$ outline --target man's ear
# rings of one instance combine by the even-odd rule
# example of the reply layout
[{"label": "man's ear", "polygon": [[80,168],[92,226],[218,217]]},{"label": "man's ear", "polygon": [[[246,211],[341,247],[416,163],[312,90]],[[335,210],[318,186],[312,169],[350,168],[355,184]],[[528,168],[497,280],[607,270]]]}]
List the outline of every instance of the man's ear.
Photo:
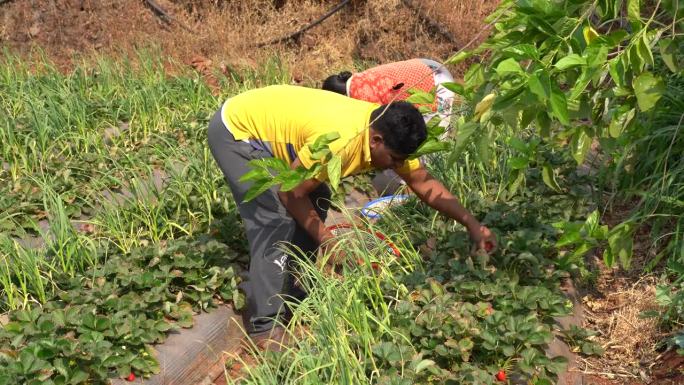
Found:
[{"label": "man's ear", "polygon": [[370,134],[370,143],[374,144],[375,145],[383,144],[384,143],[384,139],[382,135],[376,131],[372,130]]}]

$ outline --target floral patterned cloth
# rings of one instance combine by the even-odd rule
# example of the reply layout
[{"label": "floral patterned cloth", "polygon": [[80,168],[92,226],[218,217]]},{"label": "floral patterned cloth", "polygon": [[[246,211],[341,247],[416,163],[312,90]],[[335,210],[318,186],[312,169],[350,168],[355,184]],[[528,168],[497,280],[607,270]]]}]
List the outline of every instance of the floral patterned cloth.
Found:
[{"label": "floral patterned cloth", "polygon": [[[410,60],[384,64],[353,75],[350,80],[348,95],[353,98],[381,104],[386,104],[394,100],[404,100],[411,95],[406,91],[411,88],[426,92],[430,91],[435,87],[433,70],[420,59],[412,59]],[[436,101],[431,107],[434,112],[438,109]]]}]

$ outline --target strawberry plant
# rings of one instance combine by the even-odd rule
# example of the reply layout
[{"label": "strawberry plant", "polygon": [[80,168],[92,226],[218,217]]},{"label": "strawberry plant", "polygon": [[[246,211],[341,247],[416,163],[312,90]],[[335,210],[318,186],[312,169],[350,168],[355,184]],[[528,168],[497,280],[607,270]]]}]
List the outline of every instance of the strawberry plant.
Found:
[{"label": "strawberry plant", "polygon": [[585,355],[602,355],[604,351],[602,347],[591,340],[597,333],[590,330],[578,327],[575,325],[571,325],[569,329],[563,330],[561,331],[563,339],[576,351],[580,352]]},{"label": "strawberry plant", "polygon": [[157,247],[137,249],[129,254],[110,256],[104,264],[87,271],[84,276],[66,277],[58,280],[59,288],[43,307],[10,312],[10,321],[0,332],[1,360],[7,369],[0,376],[0,384],[32,383],[49,384],[105,383],[109,377],[130,377],[132,373],[147,375],[159,372],[159,367],[150,344],[163,342],[169,330],[191,327],[194,312],[207,310],[221,301],[233,301],[238,308],[243,302],[236,288],[239,279],[237,275],[237,255],[223,244],[207,238],[190,241],[173,241]]}]

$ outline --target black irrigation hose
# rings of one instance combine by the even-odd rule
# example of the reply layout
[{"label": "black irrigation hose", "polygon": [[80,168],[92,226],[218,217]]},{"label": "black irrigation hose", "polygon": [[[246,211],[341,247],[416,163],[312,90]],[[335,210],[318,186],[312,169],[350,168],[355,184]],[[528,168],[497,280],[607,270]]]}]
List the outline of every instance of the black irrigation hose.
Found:
[{"label": "black irrigation hose", "polygon": [[[169,24],[173,21],[180,25],[186,31],[194,33],[194,31],[188,27],[171,15],[160,6],[156,1],[152,0],[145,0],[145,4],[162,20],[168,24]],[[5,0],[3,1],[9,1]]]},{"label": "black irrigation hose", "polygon": [[299,30],[289,35],[278,38],[270,41],[264,42],[257,44],[257,47],[262,47],[268,45],[281,43],[289,40],[298,38],[303,33],[319,24],[331,16],[342,8],[350,2],[350,0],[343,0],[329,11],[318,19]]}]

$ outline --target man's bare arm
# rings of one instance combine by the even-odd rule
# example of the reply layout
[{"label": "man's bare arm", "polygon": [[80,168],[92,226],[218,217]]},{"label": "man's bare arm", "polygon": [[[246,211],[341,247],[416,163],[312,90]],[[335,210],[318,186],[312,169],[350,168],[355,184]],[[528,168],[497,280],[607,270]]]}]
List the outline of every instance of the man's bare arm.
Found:
[{"label": "man's bare arm", "polygon": [[[312,192],[322,183],[315,179],[304,180],[301,184],[288,192],[279,191],[278,194],[281,201],[290,214],[300,226],[304,228],[311,237],[320,244],[331,238],[332,234],[326,228],[310,200],[309,195]],[[291,166],[293,169],[301,165],[300,161],[296,159]]]},{"label": "man's bare arm", "polygon": [[481,225],[477,219],[466,209],[462,206],[459,200],[438,180],[433,177],[423,166],[418,169],[409,173],[397,172],[417,196],[423,201],[433,208],[447,216],[455,220],[466,227],[473,241],[476,242],[477,247],[483,249],[488,249],[487,242],[491,243],[493,248],[496,244],[495,238],[489,229]]}]

